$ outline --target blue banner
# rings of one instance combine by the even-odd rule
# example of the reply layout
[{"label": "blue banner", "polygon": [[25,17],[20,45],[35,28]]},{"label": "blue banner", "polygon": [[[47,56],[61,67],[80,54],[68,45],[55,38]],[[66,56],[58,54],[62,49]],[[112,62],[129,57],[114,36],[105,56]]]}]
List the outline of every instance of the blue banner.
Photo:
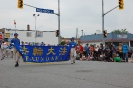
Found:
[{"label": "blue banner", "polygon": [[70,52],[70,47],[66,46],[38,46],[22,45],[15,45],[16,48],[20,54],[21,54],[24,61],[25,62],[34,62],[38,63],[49,62],[54,62],[67,61],[69,60]]}]

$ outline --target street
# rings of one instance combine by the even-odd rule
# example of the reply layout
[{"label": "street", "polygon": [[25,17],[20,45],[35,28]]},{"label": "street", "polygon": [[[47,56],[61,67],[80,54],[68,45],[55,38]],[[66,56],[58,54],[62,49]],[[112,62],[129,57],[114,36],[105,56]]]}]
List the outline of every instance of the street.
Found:
[{"label": "street", "polygon": [[21,61],[19,67],[14,67],[14,60],[11,58],[7,58],[5,59],[0,61],[0,88],[133,88],[133,64],[129,62],[130,63],[123,63],[111,62],[107,62],[87,61],[76,61],[76,63],[74,64],[70,64],[70,61],[64,62],[41,64],[26,64]]}]

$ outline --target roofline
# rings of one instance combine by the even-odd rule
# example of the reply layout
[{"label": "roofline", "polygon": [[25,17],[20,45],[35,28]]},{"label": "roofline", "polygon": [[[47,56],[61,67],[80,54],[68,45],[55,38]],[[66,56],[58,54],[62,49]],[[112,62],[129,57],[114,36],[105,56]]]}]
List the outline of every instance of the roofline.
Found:
[{"label": "roofline", "polygon": [[[121,38],[123,39],[105,39],[105,42],[122,42],[129,41],[133,41],[133,39],[129,39],[125,38],[127,39]],[[81,41],[82,43],[95,42],[102,42],[102,38],[101,40],[91,40],[85,41]]]},{"label": "roofline", "polygon": [[[34,31],[36,30],[24,30],[14,29],[6,29],[5,27],[5,30],[10,31]],[[56,32],[54,31],[45,31],[37,30],[36,31],[43,32]],[[2,30],[1,28],[0,30]]]},{"label": "roofline", "polygon": [[[70,38],[60,38],[63,39],[72,39]],[[77,39],[81,39],[79,38],[77,38]],[[76,37],[75,39],[76,41]]]},{"label": "roofline", "polygon": [[[106,33],[109,34],[133,34],[131,33]],[[94,34],[90,34],[92,35],[85,35],[80,37],[88,36],[91,36],[96,35]],[[101,35],[103,34],[95,34],[97,35]]]}]

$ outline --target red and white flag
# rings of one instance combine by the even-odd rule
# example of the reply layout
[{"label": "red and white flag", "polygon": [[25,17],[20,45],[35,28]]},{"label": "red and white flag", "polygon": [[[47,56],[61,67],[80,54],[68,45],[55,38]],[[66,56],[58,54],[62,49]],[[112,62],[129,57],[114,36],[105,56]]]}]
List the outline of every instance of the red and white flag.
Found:
[{"label": "red and white flag", "polygon": [[16,29],[16,23],[14,19],[14,24]]}]

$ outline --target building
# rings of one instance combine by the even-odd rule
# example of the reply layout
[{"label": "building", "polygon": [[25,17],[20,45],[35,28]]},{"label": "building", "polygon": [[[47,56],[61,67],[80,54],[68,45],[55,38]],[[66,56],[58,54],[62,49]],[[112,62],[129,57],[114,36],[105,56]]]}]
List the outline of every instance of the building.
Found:
[{"label": "building", "polygon": [[36,42],[35,39],[35,31],[33,30],[20,30],[10,29],[2,28],[1,30],[0,28],[0,33],[2,33],[2,36],[3,40],[7,41],[5,42],[10,42],[13,37],[14,39],[14,34],[15,32],[18,33],[20,41],[31,43],[35,43],[33,42],[39,43],[43,42],[47,45],[48,44],[53,45],[57,45],[58,43],[58,37],[55,36],[55,31],[37,31],[36,33],[37,37],[36,35]]},{"label": "building", "polygon": [[[120,34],[112,33],[108,33],[107,37],[105,39],[104,37],[105,43],[105,45],[107,45],[111,43],[112,42],[117,46],[120,44],[118,43],[127,42],[127,44],[131,47],[133,47],[133,34],[127,33],[129,34]],[[102,44],[102,39],[103,35],[101,34],[96,34],[92,35],[86,35],[81,37],[80,39],[84,46],[86,43],[92,44],[96,46],[100,44],[101,42]]]}]

